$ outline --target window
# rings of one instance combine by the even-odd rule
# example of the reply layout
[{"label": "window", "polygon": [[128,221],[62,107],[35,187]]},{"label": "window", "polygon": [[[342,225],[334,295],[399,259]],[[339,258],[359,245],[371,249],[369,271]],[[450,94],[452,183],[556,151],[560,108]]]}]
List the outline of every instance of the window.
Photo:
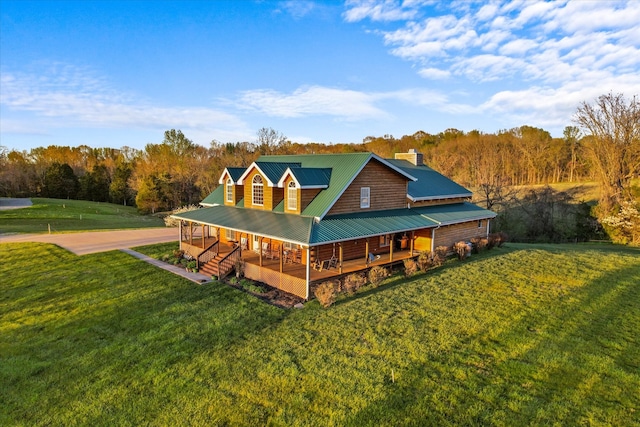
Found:
[{"label": "window", "polygon": [[296,185],[294,181],[290,181],[288,185],[287,194],[287,209],[290,210],[296,210],[297,208],[297,192]]},{"label": "window", "polygon": [[227,241],[235,241],[236,239],[236,232],[235,230],[227,229],[226,228],[225,233]]},{"label": "window", "polygon": [[229,202],[233,202],[233,181],[229,178],[226,182],[226,201]]},{"label": "window", "polygon": [[379,239],[379,246],[381,247],[386,246],[390,246],[390,235],[381,235]]},{"label": "window", "polygon": [[482,220],[478,220],[478,228],[482,228],[483,224],[483,221]]},{"label": "window", "polygon": [[264,202],[264,191],[263,180],[260,175],[254,175],[252,182],[252,205],[263,206]]},{"label": "window", "polygon": [[370,206],[370,187],[361,187],[360,196],[360,207],[363,208],[369,208]]}]

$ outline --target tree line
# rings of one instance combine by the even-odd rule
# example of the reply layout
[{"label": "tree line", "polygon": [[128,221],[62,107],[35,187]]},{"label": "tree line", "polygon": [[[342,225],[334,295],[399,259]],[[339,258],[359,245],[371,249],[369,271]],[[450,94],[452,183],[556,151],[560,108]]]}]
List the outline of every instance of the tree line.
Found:
[{"label": "tree line", "polygon": [[420,131],[397,138],[391,135],[365,137],[362,142],[349,144],[297,143],[271,128],[260,128],[254,141],[224,143],[214,140],[206,147],[195,144],[179,130],[166,130],[162,143],[148,144],[142,149],[51,146],[22,151],[0,147],[0,197],[44,197],[81,199],[135,205],[142,212],[149,213],[170,210],[186,204],[197,203],[217,187],[220,174],[228,166],[246,166],[263,154],[300,154],[341,153],[371,151],[384,158],[392,158],[395,153],[414,148],[423,153],[425,163],[454,180],[477,191],[487,207],[491,209],[502,199],[505,189],[512,186],[585,181],[599,181],[603,195],[600,203],[603,215],[610,213],[635,197],[631,183],[638,176],[640,168],[640,107],[636,96],[630,99],[609,93],[598,98],[592,103],[583,102],[576,110],[574,125],[565,127],[562,137],[553,138],[547,130],[526,125],[493,133],[447,129],[437,134]]}]

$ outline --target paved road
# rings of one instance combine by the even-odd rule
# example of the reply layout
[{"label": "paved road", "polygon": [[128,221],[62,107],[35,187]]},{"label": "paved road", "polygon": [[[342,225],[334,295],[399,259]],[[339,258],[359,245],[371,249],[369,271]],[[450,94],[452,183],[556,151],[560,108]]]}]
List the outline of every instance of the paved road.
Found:
[{"label": "paved road", "polygon": [[60,234],[28,234],[0,235],[0,243],[19,242],[39,242],[55,244],[78,255],[116,250],[164,242],[177,241],[179,237],[178,228],[163,227],[165,228],[154,228],[126,230],[70,233]]},{"label": "paved road", "polygon": [[28,207],[32,205],[31,199],[27,198],[0,198],[0,210],[18,209],[21,208]]}]

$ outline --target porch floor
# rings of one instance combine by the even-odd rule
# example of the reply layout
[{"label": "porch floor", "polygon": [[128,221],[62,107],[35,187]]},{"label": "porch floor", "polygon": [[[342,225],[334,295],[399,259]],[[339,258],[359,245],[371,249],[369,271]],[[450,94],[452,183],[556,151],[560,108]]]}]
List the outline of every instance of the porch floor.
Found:
[{"label": "porch floor", "polygon": [[[365,261],[364,257],[356,259],[343,261],[342,270],[342,274],[339,267],[335,267],[318,271],[310,267],[310,283],[316,283],[336,278],[357,272],[364,271],[374,266],[389,266],[401,262],[406,259],[414,257],[418,255],[418,251],[414,251],[412,256],[409,250],[394,250],[393,255],[393,261],[390,261],[390,253],[380,254],[380,258],[367,265]],[[283,266],[282,274],[292,276],[301,279],[306,279],[306,265],[301,263],[284,263]],[[262,268],[270,269],[276,272],[280,271],[280,259],[268,259],[263,256],[263,263]],[[242,257],[244,261],[255,265],[259,265],[259,254],[252,251],[242,251]]]}]

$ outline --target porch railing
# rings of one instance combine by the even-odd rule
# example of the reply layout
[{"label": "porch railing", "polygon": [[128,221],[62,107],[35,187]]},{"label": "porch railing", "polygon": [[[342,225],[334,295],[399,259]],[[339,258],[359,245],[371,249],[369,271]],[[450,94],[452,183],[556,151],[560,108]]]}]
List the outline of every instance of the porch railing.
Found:
[{"label": "porch railing", "polygon": [[218,261],[219,280],[223,279],[235,268],[236,264],[241,258],[241,246],[235,246],[232,251],[228,253],[225,257]]},{"label": "porch railing", "polygon": [[219,251],[219,241],[217,240],[210,245],[202,252],[197,256],[197,261],[199,267],[207,263],[216,257]]}]

